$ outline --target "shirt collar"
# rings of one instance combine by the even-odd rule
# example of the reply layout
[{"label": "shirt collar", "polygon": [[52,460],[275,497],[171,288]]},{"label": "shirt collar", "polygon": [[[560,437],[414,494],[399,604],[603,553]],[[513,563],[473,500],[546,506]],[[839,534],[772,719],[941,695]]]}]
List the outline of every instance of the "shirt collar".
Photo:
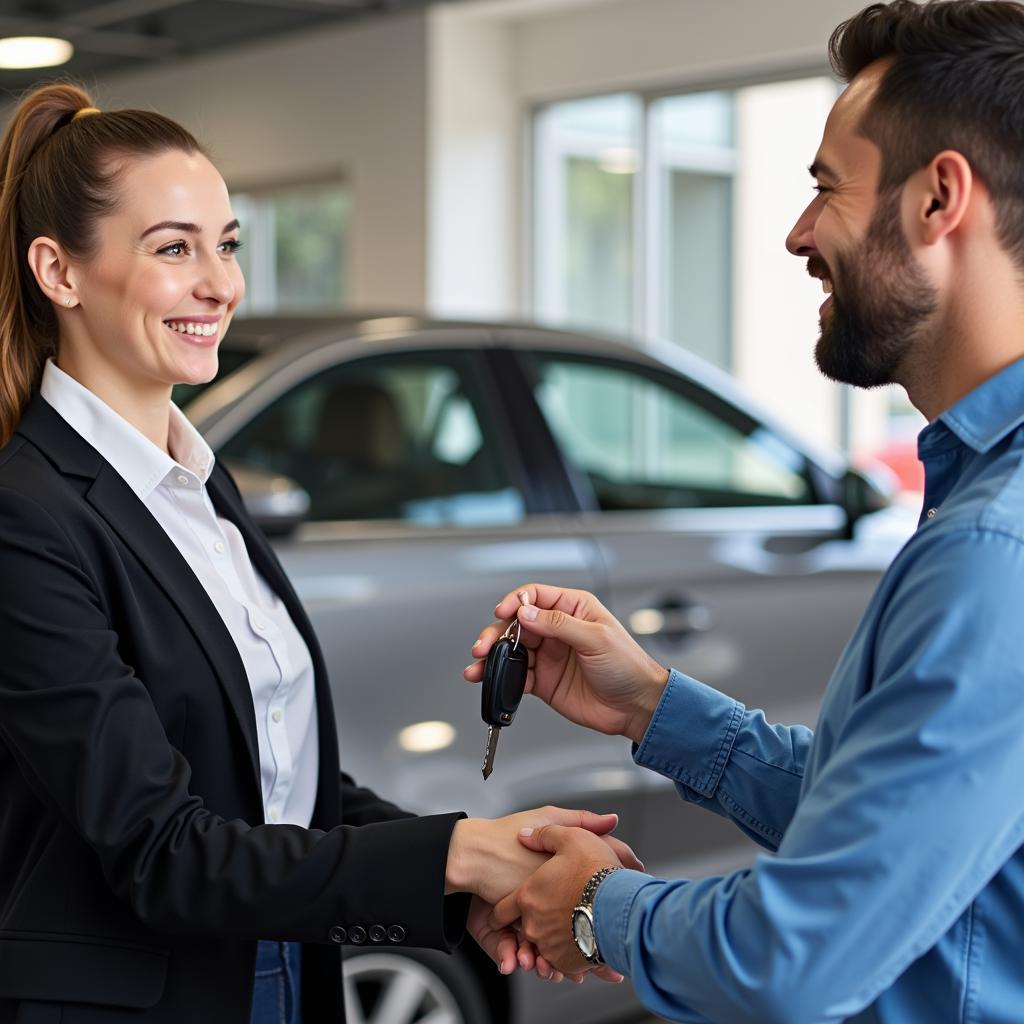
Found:
[{"label": "shirt collar", "polygon": [[1024,423],[1024,359],[1020,359],[988,379],[957,402],[921,431],[918,441],[919,455],[922,459],[929,455],[939,453],[955,443],[950,433],[971,449],[983,454]]},{"label": "shirt collar", "polygon": [[175,458],[164,452],[93,393],[57,366],[51,359],[45,364],[40,393],[59,415],[105,458],[142,501],[170,474],[186,470],[204,484],[212,472],[214,460],[212,451],[195,428],[173,403],[169,403],[169,447]]}]

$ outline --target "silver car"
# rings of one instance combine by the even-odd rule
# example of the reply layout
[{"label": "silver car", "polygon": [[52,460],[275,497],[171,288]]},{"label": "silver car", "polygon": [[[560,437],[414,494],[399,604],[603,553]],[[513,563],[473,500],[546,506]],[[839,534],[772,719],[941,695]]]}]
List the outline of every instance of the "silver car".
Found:
[{"label": "silver car", "polygon": [[[344,765],[362,782],[415,811],[455,810],[490,816],[547,803],[620,812],[620,831],[657,875],[692,878],[748,863],[754,849],[729,823],[683,804],[666,781],[633,765],[628,742],[575,728],[530,698],[502,737],[492,778],[480,776],[485,734],[478,691],[460,678],[471,644],[502,593],[527,580],[591,589],[661,663],[679,668],[782,720],[813,722],[824,685],[881,572],[914,527],[913,517],[834,453],[812,449],[753,408],[729,377],[674,347],[635,346],[593,336],[515,325],[438,322],[411,317],[323,318],[240,319],[221,345],[221,377],[206,389],[181,389],[176,396],[222,460],[234,469],[249,507],[267,530],[317,629],[330,670]],[[629,985],[549,986],[529,977],[502,978],[469,942],[455,957],[365,949],[348,956],[348,1020],[375,1024],[604,1021],[640,1012]]]}]

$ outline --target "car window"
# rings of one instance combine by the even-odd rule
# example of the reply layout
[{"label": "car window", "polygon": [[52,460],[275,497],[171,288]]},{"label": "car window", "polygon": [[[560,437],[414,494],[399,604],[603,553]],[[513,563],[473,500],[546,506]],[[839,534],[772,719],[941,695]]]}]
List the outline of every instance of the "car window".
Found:
[{"label": "car window", "polygon": [[620,362],[533,352],[530,357],[537,400],[568,461],[590,479],[600,509],[616,510],[799,504],[814,501],[804,458],[766,429],[720,401],[713,400],[688,381],[679,384]]},{"label": "car window", "polygon": [[486,525],[518,522],[524,515],[523,495],[508,473],[470,356],[457,352],[379,356],[338,364],[301,383],[258,414],[219,450],[219,455],[244,465],[285,475],[310,492],[310,520],[398,519],[424,525]]}]

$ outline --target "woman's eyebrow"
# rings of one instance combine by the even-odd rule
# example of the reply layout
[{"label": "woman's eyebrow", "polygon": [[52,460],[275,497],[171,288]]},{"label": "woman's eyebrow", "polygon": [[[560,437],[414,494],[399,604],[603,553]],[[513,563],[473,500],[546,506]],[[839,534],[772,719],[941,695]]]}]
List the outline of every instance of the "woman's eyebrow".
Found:
[{"label": "woman's eyebrow", "polygon": [[[199,225],[191,222],[167,221],[161,221],[149,227],[140,235],[140,239],[154,232],[162,230],[174,230],[194,234],[200,234],[202,229]],[[239,227],[239,221],[235,219],[225,225],[221,233],[226,233]]]}]

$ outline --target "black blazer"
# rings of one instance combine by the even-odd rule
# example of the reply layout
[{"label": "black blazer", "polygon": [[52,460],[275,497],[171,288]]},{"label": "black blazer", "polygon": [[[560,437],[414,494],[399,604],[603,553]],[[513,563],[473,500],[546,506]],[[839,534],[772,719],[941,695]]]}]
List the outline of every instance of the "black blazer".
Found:
[{"label": "black blazer", "polygon": [[414,818],[340,774],[334,716],[323,659],[308,618],[269,545],[247,515],[234,482],[218,463],[207,485],[216,509],[239,528],[254,564],[285,604],[311,651],[315,672],[321,762],[312,828],[264,824],[255,722],[248,681],[234,642],[200,583],[168,537],[116,471],[37,394],[10,442],[0,452],[0,1022],[122,1022],[248,1024],[257,938],[303,941],[303,1004],[307,1023],[342,1020],[339,944],[380,924],[401,944],[447,949],[462,937],[468,898],[443,898],[447,847],[457,814]]}]

